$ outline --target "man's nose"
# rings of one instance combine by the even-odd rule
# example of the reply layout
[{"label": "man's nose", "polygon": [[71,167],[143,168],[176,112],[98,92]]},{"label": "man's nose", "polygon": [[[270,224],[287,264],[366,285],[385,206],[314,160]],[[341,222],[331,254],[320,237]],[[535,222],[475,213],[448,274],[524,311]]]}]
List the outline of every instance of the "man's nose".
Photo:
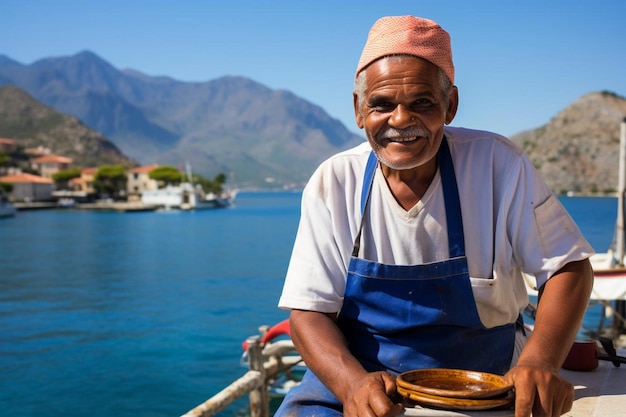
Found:
[{"label": "man's nose", "polygon": [[409,126],[413,124],[415,119],[411,112],[403,105],[399,103],[392,112],[387,123],[391,126],[397,128],[404,128]]}]

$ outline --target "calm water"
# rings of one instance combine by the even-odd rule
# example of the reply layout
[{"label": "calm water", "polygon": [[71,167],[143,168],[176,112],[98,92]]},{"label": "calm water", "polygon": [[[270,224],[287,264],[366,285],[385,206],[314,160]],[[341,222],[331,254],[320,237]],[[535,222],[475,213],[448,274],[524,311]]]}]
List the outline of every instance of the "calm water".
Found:
[{"label": "calm water", "polygon": [[[82,417],[179,416],[210,397],[246,371],[239,365],[241,342],[262,324],[272,324],[287,317],[276,306],[299,218],[300,193],[241,193],[234,208],[194,212],[102,213],[69,210],[21,212],[14,218],[0,221],[0,415],[15,416],[46,416]],[[609,198],[566,198],[562,200],[595,249],[604,252],[611,243],[617,200]],[[232,406],[224,415],[235,415],[245,404],[245,399]]]}]

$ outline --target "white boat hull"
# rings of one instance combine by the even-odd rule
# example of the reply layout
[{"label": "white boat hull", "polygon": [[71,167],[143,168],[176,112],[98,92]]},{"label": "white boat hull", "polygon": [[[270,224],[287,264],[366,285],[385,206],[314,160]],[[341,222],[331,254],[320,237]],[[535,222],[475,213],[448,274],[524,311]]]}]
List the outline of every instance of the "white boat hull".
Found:
[{"label": "white boat hull", "polygon": [[227,194],[218,197],[212,194],[205,194],[199,187],[195,187],[188,183],[183,183],[177,186],[169,186],[160,189],[143,192],[141,198],[142,203],[147,206],[156,206],[164,209],[185,210],[197,210],[210,209],[230,206],[234,198],[234,194]]}]

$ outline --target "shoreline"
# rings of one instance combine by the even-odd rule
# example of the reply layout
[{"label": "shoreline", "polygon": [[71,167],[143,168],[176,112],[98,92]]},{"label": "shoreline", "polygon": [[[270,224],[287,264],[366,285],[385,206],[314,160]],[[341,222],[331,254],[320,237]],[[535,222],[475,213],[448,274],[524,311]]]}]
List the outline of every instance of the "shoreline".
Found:
[{"label": "shoreline", "polygon": [[71,205],[60,205],[55,202],[47,202],[11,203],[16,207],[18,211],[30,211],[35,210],[58,209],[64,210],[68,209],[89,210],[106,211],[129,212],[138,212],[155,211],[160,208],[155,205],[146,205],[141,202],[131,202],[121,201],[119,202],[109,202],[83,203]]}]

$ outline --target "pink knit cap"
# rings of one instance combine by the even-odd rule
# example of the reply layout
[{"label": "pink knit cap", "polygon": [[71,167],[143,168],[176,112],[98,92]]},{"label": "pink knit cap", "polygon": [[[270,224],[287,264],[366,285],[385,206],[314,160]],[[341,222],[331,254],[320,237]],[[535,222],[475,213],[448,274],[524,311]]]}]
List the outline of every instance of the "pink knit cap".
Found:
[{"label": "pink knit cap", "polygon": [[413,55],[427,60],[443,70],[453,84],[454,82],[454,68],[449,34],[435,22],[428,19],[411,16],[391,16],[381,18],[375,22],[370,31],[357,67],[356,75],[374,61],[385,56],[401,54]]}]

